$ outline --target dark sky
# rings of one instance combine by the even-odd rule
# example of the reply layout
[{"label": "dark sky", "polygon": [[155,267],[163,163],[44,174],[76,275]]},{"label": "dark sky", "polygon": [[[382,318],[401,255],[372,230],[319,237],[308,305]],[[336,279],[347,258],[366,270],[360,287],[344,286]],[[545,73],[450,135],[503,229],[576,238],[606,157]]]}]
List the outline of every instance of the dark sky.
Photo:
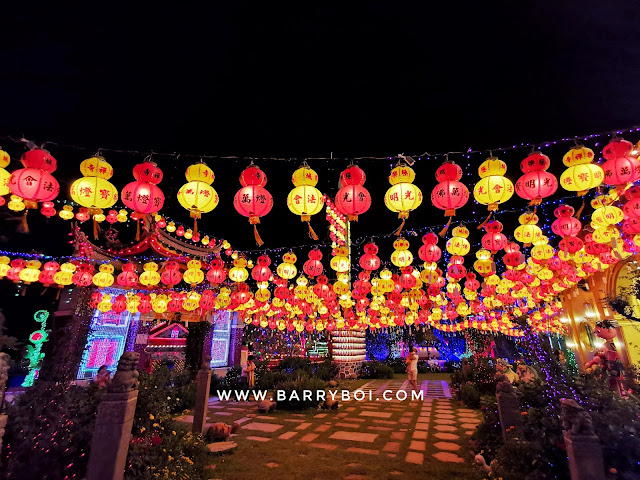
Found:
[{"label": "dark sky", "polygon": [[[148,5],[43,5],[26,8],[14,1],[4,6],[0,34],[0,134],[88,147],[84,150],[49,145],[59,162],[61,185],[79,176],[78,163],[100,147],[214,155],[312,157],[333,155],[339,158],[480,149],[612,130],[640,123],[640,54],[638,2],[588,0],[543,2],[363,2],[346,8],[348,2],[286,5],[275,2],[207,2],[205,6],[182,2],[158,2]],[[222,198],[217,209],[203,219],[201,229],[243,248],[255,248],[251,226],[232,209],[232,196],[240,186],[237,178],[248,159],[207,161],[218,175],[214,186]],[[267,248],[310,243],[305,229],[285,207],[291,174],[299,162],[262,161],[276,205],[261,227]],[[399,222],[382,204],[391,161],[362,160],[374,202],[371,212],[355,228],[355,236],[390,233]],[[36,218],[31,235],[15,235],[12,221],[0,228],[0,248],[65,252],[67,225],[54,221],[46,225]],[[155,157],[165,172],[166,214],[186,223],[190,220],[173,197],[184,180],[183,171],[196,157]],[[132,180],[131,169],[144,155],[106,153],[116,172],[114,183],[120,188]],[[343,161],[310,162],[320,175],[319,189],[334,194],[339,173],[348,163]],[[434,171],[444,158],[417,163],[418,183],[427,198],[435,183]],[[429,207],[426,199],[421,212],[411,215],[409,229],[444,223],[441,212]],[[470,188],[477,179],[476,167],[486,155],[477,155],[469,160],[453,156],[469,174],[463,178]],[[509,176],[515,181],[521,173],[518,167],[527,152],[522,150],[501,155],[509,164]],[[546,151],[552,157],[554,174],[562,172],[561,157],[569,145]],[[25,148],[3,142],[15,159]],[[323,238],[327,223],[316,217],[313,224]],[[482,212],[470,202],[467,217]],[[525,205],[514,199],[511,208]]]}]

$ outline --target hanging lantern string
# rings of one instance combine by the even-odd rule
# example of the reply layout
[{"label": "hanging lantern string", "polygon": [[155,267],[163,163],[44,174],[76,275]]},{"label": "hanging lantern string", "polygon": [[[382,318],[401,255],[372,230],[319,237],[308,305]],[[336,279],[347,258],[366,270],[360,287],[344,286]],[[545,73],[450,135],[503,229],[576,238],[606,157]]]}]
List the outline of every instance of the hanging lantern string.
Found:
[{"label": "hanging lantern string", "polygon": [[[90,152],[107,152],[148,157],[149,156],[178,158],[183,157],[212,160],[273,161],[299,162],[301,158],[305,160],[322,161],[359,160],[384,160],[403,159],[408,162],[412,162],[416,160],[428,160],[442,157],[446,158],[450,155],[484,154],[496,152],[501,152],[525,149],[549,147],[559,143],[572,142],[577,143],[606,136],[615,138],[626,133],[640,132],[640,125],[616,130],[609,130],[592,134],[572,136],[553,140],[536,142],[532,143],[528,142],[498,147],[479,149],[470,148],[465,151],[450,151],[442,153],[430,153],[426,151],[421,154],[410,155],[400,154],[393,156],[360,156],[339,158],[332,155],[328,157],[275,157],[271,156],[256,157],[241,155],[219,155],[195,154],[172,152],[157,152],[153,150],[142,150],[100,147],[98,148],[75,144],[70,144],[53,141],[46,141],[41,144],[41,148],[53,146]],[[10,136],[5,136],[0,138],[18,144],[26,144],[30,146],[35,146],[36,142],[21,138],[17,139]]]}]

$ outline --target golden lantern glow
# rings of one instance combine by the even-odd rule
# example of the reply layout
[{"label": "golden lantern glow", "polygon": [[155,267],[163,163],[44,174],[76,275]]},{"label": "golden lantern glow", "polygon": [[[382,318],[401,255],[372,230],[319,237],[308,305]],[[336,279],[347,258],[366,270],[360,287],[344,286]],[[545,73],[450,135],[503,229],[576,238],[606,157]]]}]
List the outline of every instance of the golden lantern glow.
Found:
[{"label": "golden lantern glow", "polygon": [[594,158],[594,154],[592,150],[583,146],[579,145],[570,150],[563,158],[563,163],[569,168],[562,173],[560,180],[560,184],[565,190],[578,192],[578,196],[582,196],[586,194],[589,189],[599,186],[604,181],[604,170],[599,166],[591,163]]},{"label": "golden lantern glow", "polygon": [[517,241],[521,242],[526,246],[528,246],[540,239],[543,235],[542,230],[537,225],[539,218],[535,213],[527,212],[521,215],[520,215],[518,220],[520,224],[515,230],[514,235]]},{"label": "golden lantern glow", "polygon": [[409,217],[409,213],[417,208],[421,205],[423,198],[421,190],[412,183],[415,178],[415,173],[413,169],[404,163],[399,163],[396,167],[392,169],[389,179],[391,186],[385,194],[384,201],[387,208],[394,212],[398,212],[398,218],[402,219],[402,223],[397,231],[398,235],[403,228],[405,220]]},{"label": "golden lantern glow", "polygon": [[97,306],[97,309],[103,313],[105,313],[111,310],[112,304],[111,299],[111,295],[108,294],[104,294],[101,299]]},{"label": "golden lantern glow", "polygon": [[62,286],[66,286],[72,284],[72,278],[73,274],[76,270],[76,266],[69,262],[61,264],[59,271],[54,274],[54,280],[57,285]]},{"label": "golden lantern glow", "polygon": [[96,177],[106,179],[112,178],[114,172],[112,166],[102,157],[96,156],[84,160],[80,165],[80,170],[83,176],[88,177]]},{"label": "golden lantern glow", "polygon": [[[219,198],[217,192],[211,186],[215,177],[213,172],[205,163],[198,163],[188,167],[185,174],[188,183],[184,184],[180,189],[177,196],[179,202],[182,207],[190,211],[190,216],[195,219],[201,218],[201,214],[210,212],[215,209],[219,202]],[[193,228],[197,233],[197,227]]]},{"label": "golden lantern glow", "polygon": [[201,269],[202,263],[198,260],[190,260],[187,264],[187,269],[184,273],[183,278],[184,282],[189,284],[193,287],[200,283],[204,280],[204,274]]},{"label": "golden lantern glow", "polygon": [[511,198],[514,192],[514,188],[513,184],[508,178],[504,177],[507,167],[505,163],[496,157],[490,157],[481,164],[478,171],[481,179],[474,187],[473,193],[476,200],[480,203],[488,206],[488,211],[494,211],[498,209],[498,205],[507,201]]},{"label": "golden lantern glow", "polygon": [[191,229],[187,229],[184,233],[184,238],[188,240],[192,238],[193,236],[193,231]]},{"label": "golden lantern glow", "polygon": [[102,213],[101,210],[113,206],[116,202],[118,198],[118,191],[113,184],[108,181],[113,175],[113,167],[101,157],[92,157],[83,161],[80,166],[81,172],[84,176],[74,181],[70,188],[70,195],[73,200],[80,205],[89,209],[89,214]]},{"label": "golden lantern glow", "polygon": [[127,221],[128,217],[128,215],[127,210],[123,209],[120,209],[116,217],[118,221],[118,222],[123,223]]},{"label": "golden lantern glow", "polygon": [[393,245],[395,249],[391,256],[391,262],[396,266],[402,268],[409,266],[413,260],[413,256],[409,250],[409,242],[403,238],[399,238],[395,240]]},{"label": "golden lantern glow", "polygon": [[7,274],[10,268],[10,258],[6,256],[0,256],[0,278],[4,278]]},{"label": "golden lantern glow", "polygon": [[109,287],[114,284],[114,277],[113,275],[114,269],[113,265],[109,264],[102,264],[99,268],[99,272],[93,276],[93,283],[97,286],[102,288]]},{"label": "golden lantern glow", "polygon": [[7,206],[10,210],[15,211],[15,212],[24,210],[26,207],[24,202],[22,198],[18,196],[14,195],[10,195],[10,200],[7,205]]},{"label": "golden lantern glow", "polygon": [[300,216],[302,222],[308,222],[309,234],[312,239],[318,240],[318,236],[312,228],[310,222],[310,217],[320,212],[324,205],[324,196],[315,186],[318,181],[318,174],[305,163],[300,168],[296,170],[292,176],[292,182],[295,188],[291,190],[287,198],[287,205],[290,211],[296,215]]},{"label": "golden lantern glow", "polygon": [[249,273],[247,269],[246,270],[247,262],[244,257],[237,257],[233,262],[234,267],[229,270],[229,278],[233,281],[237,283],[244,282],[248,279]]},{"label": "golden lantern glow", "polygon": [[70,220],[74,218],[73,207],[70,205],[63,205],[62,209],[58,212],[59,217],[65,220]]},{"label": "golden lantern glow", "polygon": [[283,255],[283,263],[279,264],[276,270],[278,275],[282,278],[288,280],[294,278],[297,274],[297,269],[294,264],[297,259],[296,255],[292,252],[288,252]]},{"label": "golden lantern glow", "polygon": [[160,275],[157,271],[159,266],[154,262],[146,262],[143,267],[144,272],[140,275],[139,280],[140,284],[147,286],[153,286],[157,285],[160,281]]},{"label": "golden lantern glow", "polygon": [[470,245],[467,239],[469,235],[469,231],[466,227],[462,226],[456,226],[452,231],[452,238],[447,241],[446,248],[449,253],[453,255],[463,256],[470,252]]},{"label": "golden lantern glow", "polygon": [[330,262],[330,267],[335,271],[339,273],[343,272],[347,272],[350,268],[350,264],[348,256],[348,247],[338,247],[332,250],[333,255]]},{"label": "golden lantern glow", "polygon": [[5,151],[0,150],[0,196],[10,193],[9,182],[11,175],[4,167],[8,165],[10,161],[9,155]]},{"label": "golden lantern glow", "polygon": [[605,227],[619,223],[624,219],[624,215],[623,211],[619,208],[614,206],[603,206],[595,209],[592,215],[592,223],[597,227]]},{"label": "golden lantern glow", "polygon": [[37,281],[39,277],[40,271],[41,262],[34,260],[30,260],[26,262],[25,267],[19,273],[19,279],[25,283],[29,284]]}]

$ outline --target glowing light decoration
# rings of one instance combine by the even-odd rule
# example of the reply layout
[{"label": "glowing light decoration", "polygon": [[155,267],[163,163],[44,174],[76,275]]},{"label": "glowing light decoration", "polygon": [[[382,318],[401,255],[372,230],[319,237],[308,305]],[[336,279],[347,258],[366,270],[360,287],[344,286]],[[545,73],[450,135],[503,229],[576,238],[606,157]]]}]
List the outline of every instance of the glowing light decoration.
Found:
[{"label": "glowing light decoration", "polygon": [[499,205],[509,200],[512,196],[514,192],[513,182],[504,176],[507,170],[507,165],[496,157],[489,157],[480,166],[478,170],[481,180],[475,184],[473,193],[477,202],[481,204],[487,205],[489,211],[497,211]]},{"label": "glowing light decoration", "polygon": [[303,166],[296,170],[292,177],[292,181],[295,187],[289,194],[287,198],[287,205],[290,211],[295,214],[300,216],[302,222],[307,222],[309,230],[309,234],[312,239],[318,240],[318,236],[312,228],[310,222],[310,217],[318,213],[322,210],[324,203],[324,197],[320,191],[315,187],[318,181],[318,174],[307,165],[303,163]]},{"label": "glowing light decoration", "polygon": [[126,185],[122,190],[121,195],[122,201],[126,206],[134,211],[138,217],[148,214],[154,214],[161,210],[164,204],[164,195],[161,190],[157,185],[161,182],[163,175],[162,170],[153,162],[148,158],[142,163],[136,165],[133,169],[133,175],[136,180]]},{"label": "glowing light decoration", "polygon": [[271,211],[273,204],[273,199],[271,195],[264,187],[267,182],[267,176],[256,165],[252,164],[240,174],[240,181],[242,188],[238,191],[234,197],[234,206],[239,213],[244,216],[249,218],[249,223],[254,226],[254,236],[257,244],[261,247],[264,243],[258,233],[256,225],[260,223],[260,218],[266,215]]},{"label": "glowing light decoration", "polygon": [[391,256],[391,262],[396,266],[402,268],[409,266],[413,260],[413,256],[409,249],[410,243],[404,238],[400,237],[394,241],[393,245],[395,249]]},{"label": "glowing light decoration", "polygon": [[521,242],[525,247],[535,243],[541,239],[544,234],[538,225],[539,218],[534,212],[526,212],[519,216],[518,220],[520,224],[515,230],[514,235],[517,241]]},{"label": "glowing light decoration", "polygon": [[9,188],[12,194],[18,196],[23,200],[24,204],[27,209],[33,209],[37,208],[37,203],[41,202],[54,200],[59,195],[59,185],[57,181],[51,174],[57,167],[57,162],[46,150],[38,149],[34,149],[22,155],[21,162],[25,168],[13,171],[9,181]]},{"label": "glowing light decoration", "polygon": [[415,178],[415,173],[413,169],[402,161],[394,168],[393,168],[389,177],[389,181],[392,186],[388,189],[385,195],[385,205],[392,211],[398,213],[398,218],[402,219],[402,222],[396,233],[399,235],[410,213],[421,205],[423,198],[421,190],[412,183]]},{"label": "glowing light decoration", "polygon": [[562,205],[554,210],[554,215],[558,218],[552,224],[551,228],[554,233],[562,237],[576,237],[580,231],[582,226],[580,221],[577,218],[573,217],[574,211],[573,207],[566,205]]},{"label": "glowing light decoration", "polygon": [[22,384],[23,388],[33,386],[34,382],[38,377],[40,367],[45,356],[41,351],[44,343],[48,341],[49,330],[46,329],[46,324],[49,317],[49,312],[45,310],[40,310],[34,313],[34,320],[40,324],[40,328],[31,333],[28,340],[33,344],[26,346],[27,350],[24,357],[29,363],[29,371]]},{"label": "glowing light decoration", "polygon": [[358,221],[358,216],[368,211],[371,205],[371,197],[367,189],[363,186],[366,179],[365,173],[362,169],[355,165],[351,165],[340,174],[340,189],[336,195],[335,200],[335,206],[340,213],[347,216],[349,221]]},{"label": "glowing light decoration", "polygon": [[6,195],[10,192],[9,183],[11,175],[5,168],[10,164],[10,157],[8,153],[0,149],[0,196]]},{"label": "glowing light decoration", "polygon": [[591,163],[594,158],[594,151],[581,145],[577,145],[563,156],[563,163],[568,167],[561,176],[560,183],[565,190],[577,192],[578,196],[583,196],[587,193],[589,189],[599,186],[604,180],[604,170],[599,166]]},{"label": "glowing light decoration", "polygon": [[462,226],[456,226],[452,231],[452,238],[448,240],[446,246],[446,250],[452,255],[459,256],[463,256],[470,252],[470,244],[467,239],[470,233],[466,227]]},{"label": "glowing light decoration", "polygon": [[515,193],[522,198],[530,201],[529,205],[539,205],[543,199],[552,195],[556,192],[558,185],[556,177],[552,174],[546,171],[550,165],[550,161],[548,157],[540,152],[533,152],[521,162],[521,169],[524,175],[518,179],[515,185]]},{"label": "glowing light decoration", "polygon": [[184,184],[177,193],[178,200],[182,207],[189,210],[191,218],[194,218],[194,232],[197,232],[197,219],[201,218],[201,214],[210,212],[215,209],[219,202],[219,198],[215,189],[211,185],[216,177],[212,171],[205,163],[201,162],[188,167],[185,174],[188,183]]},{"label": "glowing light decoration", "polygon": [[445,216],[449,217],[449,225],[452,217],[456,215],[456,210],[463,207],[467,202],[469,198],[469,193],[468,189],[460,180],[463,174],[462,170],[457,164],[452,161],[446,161],[436,172],[436,179],[439,183],[433,190],[431,194],[431,200],[433,205],[444,211]]}]

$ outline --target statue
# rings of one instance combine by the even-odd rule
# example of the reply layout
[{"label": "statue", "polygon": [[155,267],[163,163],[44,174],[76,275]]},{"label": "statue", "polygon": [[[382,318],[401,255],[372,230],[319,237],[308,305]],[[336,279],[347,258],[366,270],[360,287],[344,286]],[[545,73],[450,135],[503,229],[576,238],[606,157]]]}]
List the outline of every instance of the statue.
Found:
[{"label": "statue", "polygon": [[518,381],[518,375],[513,370],[510,364],[506,361],[502,359],[498,359],[496,365],[496,370],[497,372],[505,375],[511,383]]},{"label": "statue", "polygon": [[511,383],[506,375],[502,373],[498,373],[495,377],[496,383],[496,393],[499,394],[509,396],[515,396],[515,392]]},{"label": "statue", "polygon": [[206,442],[219,442],[228,441],[230,435],[236,433],[240,427],[236,422],[231,426],[225,423],[219,422],[211,425],[207,430],[204,435]]},{"label": "statue", "polygon": [[563,398],[561,401],[561,412],[562,428],[572,435],[595,436],[592,420],[590,414],[579,404],[575,400]]},{"label": "statue", "polygon": [[140,353],[128,351],[123,353],[119,360],[116,372],[108,388],[108,392],[113,393],[124,393],[138,389],[139,383],[138,379],[139,374],[136,368],[139,361]]}]

